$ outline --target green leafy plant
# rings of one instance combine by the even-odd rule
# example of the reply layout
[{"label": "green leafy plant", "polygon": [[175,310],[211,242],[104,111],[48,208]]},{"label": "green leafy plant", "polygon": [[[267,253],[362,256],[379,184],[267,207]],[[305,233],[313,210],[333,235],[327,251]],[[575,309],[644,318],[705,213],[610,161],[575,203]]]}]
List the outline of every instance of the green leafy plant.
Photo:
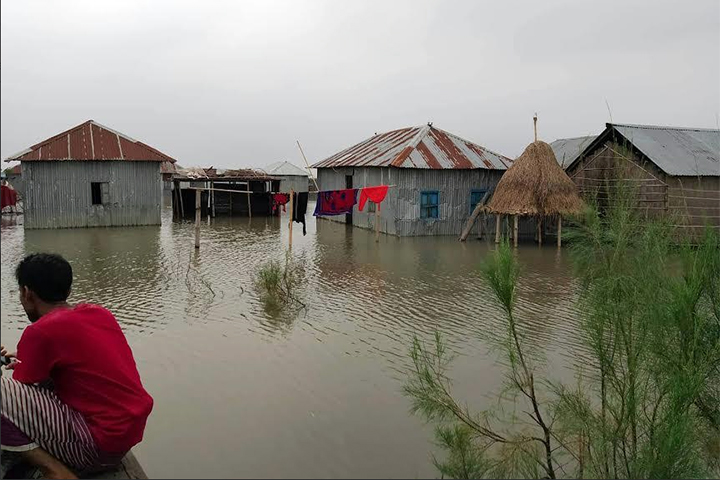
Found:
[{"label": "green leafy plant", "polygon": [[646,216],[633,207],[632,197],[616,189],[600,211],[592,206],[569,234],[582,290],[579,301],[581,334],[593,358],[578,374],[578,386],[571,387],[544,379],[539,368],[528,358],[514,309],[519,271],[513,251],[504,241],[482,266],[483,276],[502,310],[501,322],[505,331],[501,349],[506,359],[507,390],[520,416],[501,417],[493,409],[476,413],[453,398],[448,371],[451,359],[438,333],[431,348],[416,338],[410,352],[413,366],[403,391],[412,401],[412,410],[436,425],[436,439],[447,455],[434,463],[443,476],[458,478],[503,477],[548,478],[693,478],[719,475],[720,432],[720,241],[716,231],[708,229],[699,246],[677,245],[669,222]]}]

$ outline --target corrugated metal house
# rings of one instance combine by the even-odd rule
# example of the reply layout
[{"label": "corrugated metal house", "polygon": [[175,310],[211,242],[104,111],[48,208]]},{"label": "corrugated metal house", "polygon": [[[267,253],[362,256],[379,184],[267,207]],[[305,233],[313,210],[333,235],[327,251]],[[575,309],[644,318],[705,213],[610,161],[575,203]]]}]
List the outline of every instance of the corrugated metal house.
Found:
[{"label": "corrugated metal house", "polygon": [[[375,135],[314,165],[318,172],[318,181],[320,191],[380,185],[393,185],[381,206],[379,231],[400,236],[445,235],[459,235],[475,206],[487,191],[492,190],[512,161],[508,158],[428,124],[424,126],[405,128]],[[356,211],[345,217],[326,217],[332,220],[341,221],[364,228],[374,228],[375,218],[374,205],[370,201],[363,212]]]},{"label": "corrugated metal house", "polygon": [[160,166],[163,161],[176,162],[172,158],[145,144],[116,131],[90,120],[71,129],[54,136],[10,157],[5,161],[21,161],[24,187],[25,228],[52,228],[151,225],[160,224],[162,193]]},{"label": "corrugated metal house", "polygon": [[306,171],[289,162],[285,161],[275,163],[267,166],[262,170],[272,177],[280,179],[280,184],[279,191],[284,192],[288,192],[292,189],[296,192],[305,192],[309,191],[309,176]]},{"label": "corrugated metal house", "polygon": [[699,234],[706,224],[720,229],[720,130],[640,125],[608,124],[605,130],[565,169],[579,187],[581,194],[587,197],[596,197],[601,205],[612,187],[622,180],[634,186],[637,206],[649,214],[671,215],[680,231],[693,236]]}]

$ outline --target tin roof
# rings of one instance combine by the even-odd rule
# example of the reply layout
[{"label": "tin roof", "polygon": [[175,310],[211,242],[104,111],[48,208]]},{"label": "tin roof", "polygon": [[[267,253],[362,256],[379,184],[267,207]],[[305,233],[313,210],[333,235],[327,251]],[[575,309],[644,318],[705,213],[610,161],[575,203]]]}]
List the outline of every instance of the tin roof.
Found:
[{"label": "tin roof", "polygon": [[308,176],[308,172],[293,164],[287,161],[277,162],[267,166],[264,168],[262,170],[271,175],[288,176]]},{"label": "tin roof", "polygon": [[24,161],[76,161],[99,160],[156,161],[161,162],[166,161],[174,163],[174,159],[143,143],[91,120],[89,120],[77,126],[34,145],[29,148],[7,158],[7,162],[15,160]]},{"label": "tin roof", "polygon": [[558,162],[563,168],[567,168],[583,151],[586,147],[590,145],[597,135],[591,135],[589,136],[585,136],[562,139],[558,139],[551,143],[550,145]]},{"label": "tin roof", "polygon": [[589,151],[602,144],[608,139],[625,140],[668,175],[677,176],[720,176],[720,130],[646,125],[615,124],[607,123],[605,131],[584,150]]},{"label": "tin roof", "polygon": [[427,169],[494,169],[505,170],[513,162],[508,158],[428,124],[424,126],[405,128],[375,135],[322,161],[314,164],[312,168],[325,168],[350,166],[357,167],[389,167]]},{"label": "tin roof", "polygon": [[660,168],[670,175],[682,175],[720,176],[720,129],[701,129],[636,125],[608,124],[634,145],[640,151]]},{"label": "tin roof", "polygon": [[180,169],[174,178],[180,181],[215,181],[219,182],[234,181],[267,181],[280,180],[277,178],[269,175],[262,171],[251,169],[230,169],[222,171],[218,171],[212,167],[208,168],[192,167]]}]

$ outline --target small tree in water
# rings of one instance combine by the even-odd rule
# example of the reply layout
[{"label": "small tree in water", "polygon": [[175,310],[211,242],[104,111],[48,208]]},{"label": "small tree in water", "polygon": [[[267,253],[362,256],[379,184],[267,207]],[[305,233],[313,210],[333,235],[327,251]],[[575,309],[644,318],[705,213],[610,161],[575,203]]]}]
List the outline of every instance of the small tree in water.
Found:
[{"label": "small tree in water", "polygon": [[453,398],[447,371],[451,360],[439,333],[431,349],[416,338],[410,351],[414,367],[403,390],[413,400],[412,411],[436,424],[436,438],[447,455],[434,463],[443,476],[457,478],[504,477],[551,478],[694,478],[720,475],[720,245],[717,233],[708,228],[699,247],[676,247],[668,224],[645,219],[633,209],[627,195],[617,195],[602,215],[592,208],[570,237],[582,287],[580,298],[581,334],[593,358],[584,371],[586,384],[572,389],[542,379],[528,357],[514,309],[519,271],[512,249],[505,241],[483,266],[483,276],[502,308],[505,331],[503,350],[507,360],[508,389],[527,421],[498,418],[493,411],[473,412]]}]

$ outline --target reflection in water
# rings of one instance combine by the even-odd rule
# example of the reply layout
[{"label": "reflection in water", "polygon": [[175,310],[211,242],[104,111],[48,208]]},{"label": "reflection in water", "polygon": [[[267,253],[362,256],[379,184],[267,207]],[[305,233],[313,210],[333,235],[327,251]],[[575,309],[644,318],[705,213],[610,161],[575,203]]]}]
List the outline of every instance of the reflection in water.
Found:
[{"label": "reflection in water", "polygon": [[[408,362],[407,351],[413,335],[427,337],[439,328],[458,357],[453,372],[458,396],[481,408],[503,380],[492,339],[503,332],[498,310],[477,269],[494,244],[476,241],[461,243],[454,238],[399,238],[382,236],[377,244],[372,232],[309,217],[307,237],[294,230],[292,256],[304,265],[303,310],[268,312],[253,285],[254,273],[271,258],[284,262],[288,241],[287,218],[215,218],[203,223],[200,252],[193,248],[193,222],[174,223],[167,208],[161,226],[151,227],[33,231],[2,218],[2,330],[4,345],[16,342],[25,323],[13,277],[13,268],[26,252],[55,251],[67,257],[76,272],[72,300],[102,303],[113,311],[127,333],[146,385],[157,401],[144,441],[136,450],[149,475],[167,477],[310,477],[421,477],[436,476],[429,459],[432,436],[426,427],[408,414],[409,402],[399,392]],[[575,326],[574,286],[565,252],[528,245],[518,251],[523,270],[517,312],[526,338],[537,358],[545,359],[552,375],[567,378],[569,365],[581,358]]]}]

